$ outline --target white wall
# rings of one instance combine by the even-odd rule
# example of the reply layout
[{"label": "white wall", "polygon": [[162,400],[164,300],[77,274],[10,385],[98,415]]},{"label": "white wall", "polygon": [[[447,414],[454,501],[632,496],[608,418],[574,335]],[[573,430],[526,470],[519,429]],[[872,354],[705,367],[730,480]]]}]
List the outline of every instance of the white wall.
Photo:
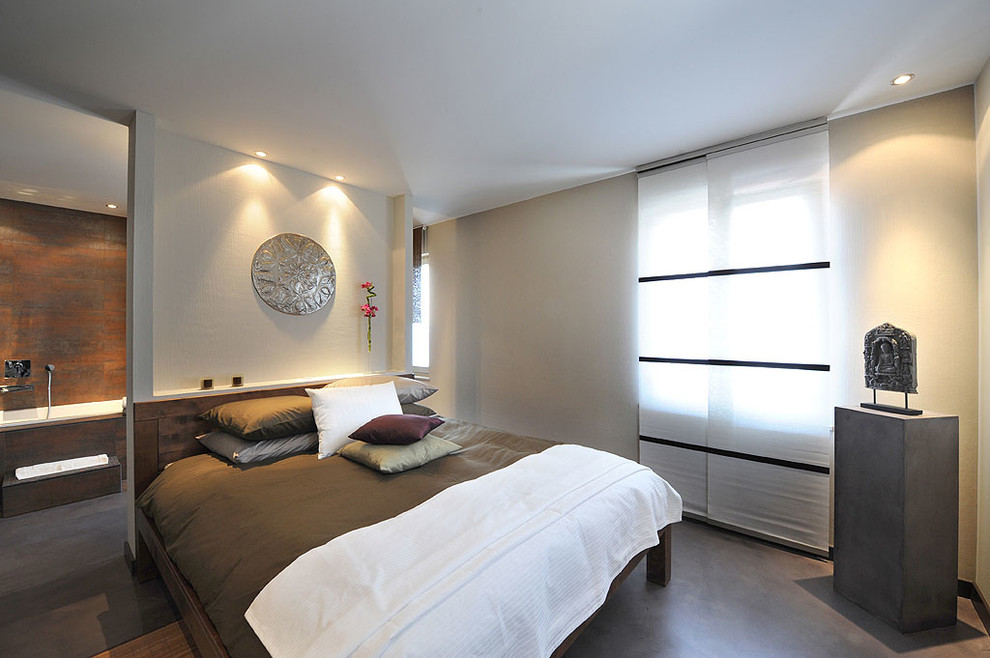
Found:
[{"label": "white wall", "polygon": [[976,153],[979,222],[980,322],[980,403],[978,499],[978,521],[976,583],[985,602],[990,594],[990,61],[988,61],[975,85]]},{"label": "white wall", "polygon": [[412,198],[408,195],[402,195],[391,198],[393,219],[391,248],[392,288],[392,304],[388,312],[391,324],[391,338],[390,369],[398,371],[408,371],[411,365],[413,301],[412,296],[413,250],[413,215]]},{"label": "white wall", "polygon": [[[231,375],[243,375],[247,385],[383,369],[390,365],[391,332],[388,310],[391,306],[392,201],[384,196],[159,130],[155,137],[153,310],[154,394],[160,395],[197,389],[201,378],[212,377],[217,385],[229,384]],[[300,233],[321,243],[335,263],[337,279],[336,300],[315,313],[302,316],[285,315],[271,308],[255,293],[249,272],[253,256],[260,243],[282,232]],[[386,312],[373,320],[373,353],[367,353],[366,322],[358,308],[365,300],[359,284],[367,279],[376,283],[377,305]]]},{"label": "white wall", "polygon": [[[976,558],[976,504],[978,400],[977,231],[973,112],[973,87],[968,87],[843,118],[830,122],[831,212],[837,247],[833,262],[841,284],[835,302],[841,329],[835,339],[842,348],[835,371],[842,374],[837,403],[855,405],[869,398],[863,382],[862,342],[865,332],[886,320],[917,335],[919,394],[910,398],[913,407],[960,416],[959,576],[970,581],[974,578]],[[881,403],[902,404],[904,399],[896,394],[880,392]]]},{"label": "white wall", "polygon": [[635,175],[631,174],[430,226],[431,300],[431,381],[441,389],[427,403],[442,413],[531,436],[585,444],[635,459],[637,455],[636,252],[637,196]]},{"label": "white wall", "polygon": [[[154,116],[137,110],[130,119],[128,153],[127,272],[126,347],[127,351],[126,418],[126,454],[133,457],[126,460],[126,479],[131,483],[135,482],[135,461],[134,402],[152,399],[153,352],[152,333],[153,319],[152,284],[154,204],[154,174],[156,122]],[[127,491],[128,501],[127,512],[128,534],[127,545],[133,558],[136,546],[135,505],[135,490],[132,485]]]},{"label": "white wall", "polygon": [[[155,117],[138,111],[131,124],[129,187],[128,396],[130,403],[197,389],[201,377],[213,377],[219,389],[229,384],[231,375],[243,375],[248,386],[388,368],[392,350],[391,305],[393,236],[392,199],[156,129]],[[250,265],[258,245],[283,231],[303,234],[321,243],[333,259],[337,275],[336,300],[311,316],[293,316],[279,313],[260,300],[251,284]],[[385,312],[373,321],[373,352],[367,352],[365,320],[359,309],[365,298],[359,284],[367,279],[376,283],[376,304]],[[132,491],[128,513],[128,544],[136,546]],[[133,410],[131,405],[126,449],[133,454]],[[128,460],[129,479],[133,480],[133,460]]]}]

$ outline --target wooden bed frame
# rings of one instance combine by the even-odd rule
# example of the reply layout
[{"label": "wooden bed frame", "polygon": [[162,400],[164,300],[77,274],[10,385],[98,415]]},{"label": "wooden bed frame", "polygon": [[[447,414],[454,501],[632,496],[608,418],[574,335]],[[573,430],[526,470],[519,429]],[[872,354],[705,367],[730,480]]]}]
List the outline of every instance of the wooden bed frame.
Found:
[{"label": "wooden bed frame", "polygon": [[[207,451],[194,437],[212,429],[198,415],[219,404],[240,400],[281,395],[306,395],[305,388],[319,388],[334,380],[326,380],[279,388],[215,393],[138,403],[134,403],[134,451],[129,457],[134,460],[134,481],[128,485],[133,488],[135,500],[170,462]],[[221,639],[192,587],[181,573],[165,551],[163,539],[151,519],[138,508],[135,512],[137,544],[134,548],[134,572],[143,581],[161,575],[201,655],[205,658],[230,658]],[[665,586],[669,582],[671,570],[670,525],[658,532],[660,544],[635,556],[613,581],[607,594],[606,601],[645,556],[647,561],[647,581]],[[566,638],[553,654],[554,658],[561,657],[594,618],[596,612]]]}]

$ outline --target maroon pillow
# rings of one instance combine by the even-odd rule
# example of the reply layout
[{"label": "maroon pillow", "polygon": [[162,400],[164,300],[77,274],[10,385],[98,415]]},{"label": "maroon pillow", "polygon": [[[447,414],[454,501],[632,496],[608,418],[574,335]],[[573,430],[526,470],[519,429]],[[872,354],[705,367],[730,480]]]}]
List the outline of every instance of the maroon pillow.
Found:
[{"label": "maroon pillow", "polygon": [[350,435],[351,439],[363,441],[367,443],[385,445],[408,445],[420,440],[430,432],[444,422],[441,418],[433,416],[425,416],[406,414],[388,414],[377,417],[366,423]]}]

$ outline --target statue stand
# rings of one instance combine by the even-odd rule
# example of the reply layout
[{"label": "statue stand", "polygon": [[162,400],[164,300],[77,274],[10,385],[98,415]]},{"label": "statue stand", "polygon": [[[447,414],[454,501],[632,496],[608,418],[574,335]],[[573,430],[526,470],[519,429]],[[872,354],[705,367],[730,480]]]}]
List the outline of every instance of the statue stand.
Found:
[{"label": "statue stand", "polygon": [[833,586],[835,591],[904,633],[955,624],[957,615],[959,468],[958,417],[929,412],[921,416],[900,416],[851,407],[836,407],[835,411],[834,460],[834,541]]},{"label": "statue stand", "polygon": [[908,403],[908,392],[904,392],[905,401],[904,402],[904,407],[899,407],[891,405],[881,404],[877,403],[876,389],[873,389],[873,403],[861,403],[860,406],[868,409],[913,416],[921,415],[923,412],[922,410],[909,408]]}]

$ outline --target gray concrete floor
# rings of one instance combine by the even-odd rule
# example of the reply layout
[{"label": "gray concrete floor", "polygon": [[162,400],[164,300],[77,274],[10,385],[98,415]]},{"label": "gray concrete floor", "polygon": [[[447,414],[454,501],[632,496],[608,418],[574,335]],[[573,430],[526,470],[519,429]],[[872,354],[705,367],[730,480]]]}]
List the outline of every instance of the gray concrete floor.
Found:
[{"label": "gray concrete floor", "polygon": [[[663,656],[974,656],[990,654],[990,642],[969,600],[958,599],[959,621],[953,627],[903,635],[832,592],[831,564],[697,523],[683,522],[673,529],[673,577],[666,589],[645,582],[645,565],[640,565],[568,652],[568,658]],[[130,576],[122,551],[126,534],[125,493],[0,521],[0,657],[51,656],[85,658],[173,622],[177,616],[159,580],[138,584]]]},{"label": "gray concrete floor", "polygon": [[695,522],[684,521],[673,528],[672,580],[666,588],[646,583],[644,564],[637,568],[567,653],[567,658],[609,657],[804,656],[986,656],[990,650],[990,641],[970,600],[958,598],[958,620],[955,626],[903,635],[832,591],[832,562],[810,557]]},{"label": "gray concrete floor", "polygon": [[50,656],[86,658],[173,622],[178,617],[160,580],[138,583],[132,579],[122,550],[126,536],[126,493],[121,493],[10,518],[0,519],[0,656],[10,658]]}]

